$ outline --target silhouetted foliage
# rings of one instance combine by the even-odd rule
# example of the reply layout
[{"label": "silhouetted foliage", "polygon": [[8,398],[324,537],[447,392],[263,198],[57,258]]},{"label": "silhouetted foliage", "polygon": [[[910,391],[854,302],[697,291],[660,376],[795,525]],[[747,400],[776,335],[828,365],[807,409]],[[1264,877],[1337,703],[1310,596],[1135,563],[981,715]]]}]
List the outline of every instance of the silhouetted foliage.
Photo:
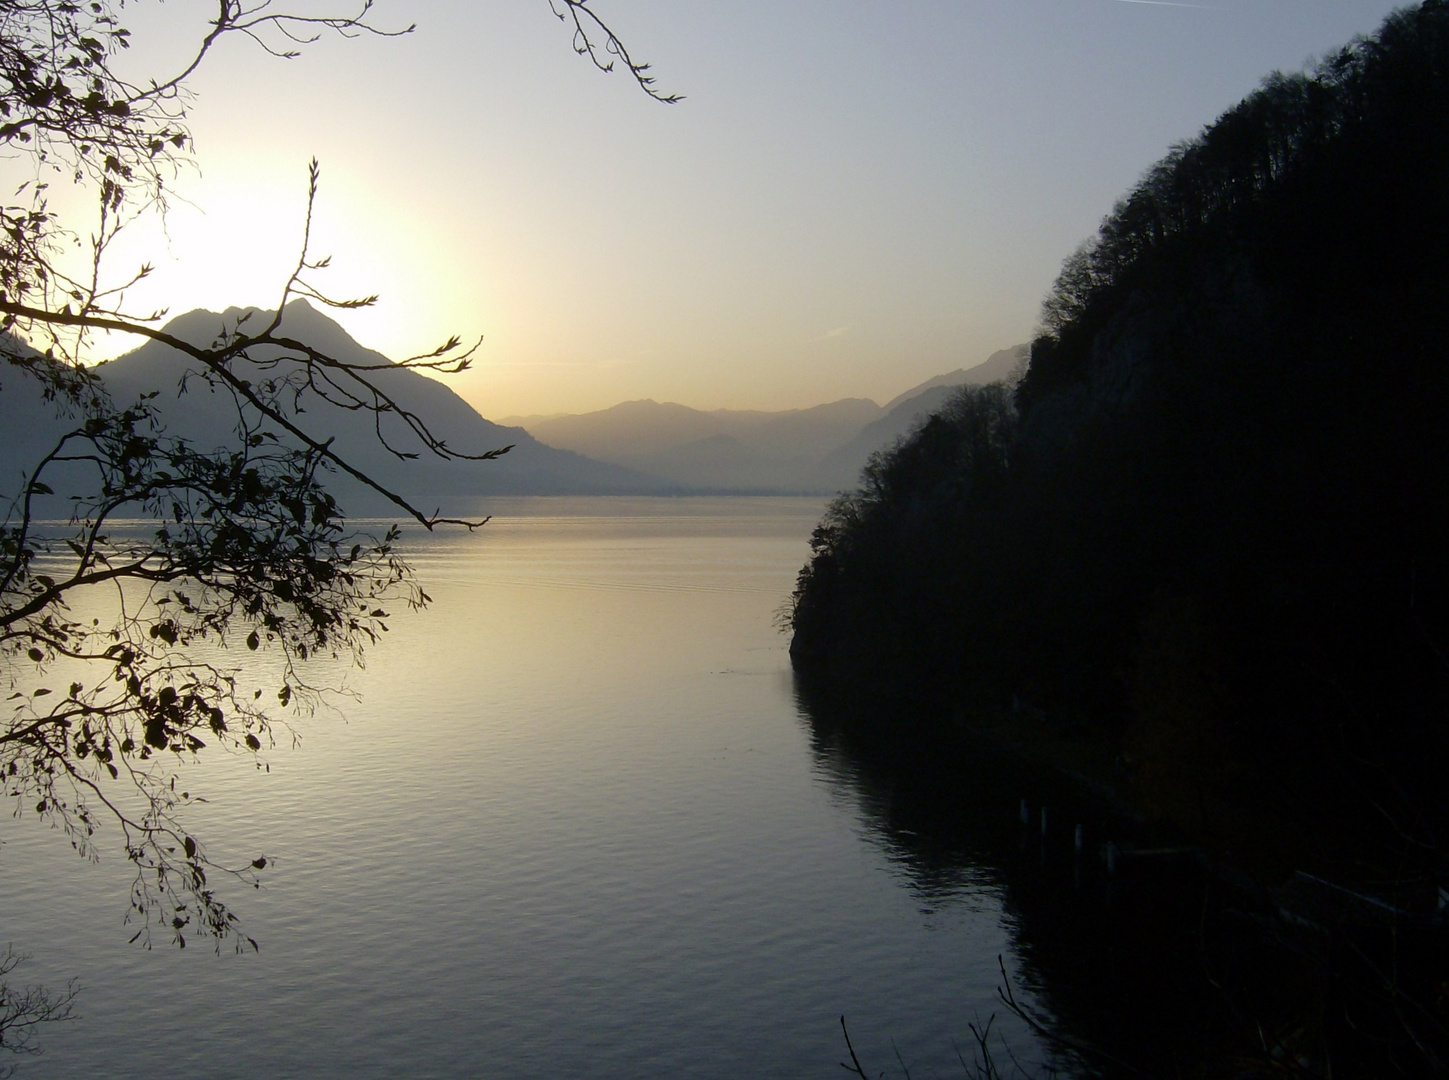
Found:
[{"label": "silhouetted foliage", "polygon": [[[1010,393],[1002,384],[962,388],[944,407],[893,449],[873,455],[863,473],[862,488],[835,498],[811,538],[812,561],[801,574],[794,600],[792,655],[802,659],[833,642],[831,630],[871,621],[869,654],[852,657],[848,664],[860,672],[890,669],[902,658],[947,664],[960,652],[987,645],[978,629],[960,621],[963,608],[988,609],[981,592],[991,584],[977,577],[962,578],[959,571],[970,564],[972,549],[989,540],[978,527],[997,502],[1017,421]],[[975,604],[966,605],[963,591],[979,596]]]},{"label": "silhouetted foliage", "polygon": [[[376,298],[331,299],[313,283],[328,261],[311,253],[308,236],[320,172],[312,162],[298,260],[280,288],[276,312],[231,316],[202,344],[158,330],[161,313],[137,316],[122,309],[125,290],[151,269],[115,279],[105,256],[122,230],[140,214],[164,211],[171,178],[190,162],[187,80],[220,39],[241,36],[286,60],[321,34],[406,34],[371,23],[371,0],[340,16],[289,14],[260,3],[218,0],[208,30],[166,76],[136,84],[120,74],[115,60],[131,43],[117,2],[0,0],[0,146],[27,173],[16,204],[0,207],[0,377],[17,408],[52,411],[64,420],[59,437],[23,461],[24,431],[7,432],[10,476],[0,481],[0,661],[9,690],[9,716],[0,723],[0,777],[5,793],[62,829],[79,853],[93,856],[103,822],[116,829],[136,875],[131,901],[140,940],[159,929],[183,946],[189,934],[250,944],[211,880],[218,872],[254,884],[266,857],[221,866],[183,825],[181,813],[194,797],[179,780],[178,765],[210,745],[254,757],[275,743],[281,715],[316,708],[327,691],[304,662],[322,657],[357,664],[383,631],[392,605],[422,606],[428,599],[395,549],[396,529],[374,535],[352,531],[328,483],[331,476],[368,489],[422,526],[482,524],[426,513],[338,452],[327,426],[336,409],[372,416],[378,444],[400,460],[424,453],[443,460],[496,458],[510,447],[455,449],[390,394],[387,374],[402,367],[450,374],[467,368],[472,352],[456,339],[397,364],[341,359],[287,333],[283,311],[294,298],[336,308],[366,307]],[[167,434],[150,388],[133,401],[113,401],[92,367],[94,338],[100,331],[128,334],[167,345],[187,361],[181,387],[201,385],[231,404],[231,430],[209,431],[204,442]],[[574,22],[576,48],[605,70],[616,56],[646,94],[669,101],[585,0],[559,0],[554,12]],[[72,185],[95,196],[98,216],[84,248],[47,202],[51,184]]]},{"label": "silhouetted foliage", "polygon": [[[942,448],[965,433],[946,419],[931,423],[867,469],[861,489],[830,507],[794,597],[796,664],[950,703],[958,711],[1010,709],[1120,754],[1122,781],[1142,806],[1210,839],[1241,843],[1231,823],[1245,805],[1274,828],[1265,842],[1299,866],[1359,884],[1404,910],[1421,910],[1449,880],[1449,809],[1442,786],[1449,755],[1449,389],[1449,267],[1449,3],[1427,0],[1298,75],[1275,75],[1196,138],[1174,147],[1111,212],[1096,237],[1070,256],[1043,307],[1041,331],[1014,401],[1020,413],[990,464]],[[1406,1071],[1442,1060],[1449,1038],[1444,1016],[1401,1001],[1408,974],[1374,999],[1374,1032]]]},{"label": "silhouetted foliage", "polygon": [[[1449,171],[1449,8],[1432,2],[1391,16],[1379,33],[1336,52],[1308,75],[1275,76],[1196,139],[1175,147],[1107,217],[1097,238],[1070,257],[1044,306],[1043,330],[1015,399],[1022,417],[991,463],[993,502],[970,509],[972,548],[962,548],[963,499],[956,487],[981,482],[977,456],[952,464],[941,443],[961,436],[945,415],[869,467],[860,491],[837,500],[817,534],[815,556],[797,591],[796,629],[808,643],[817,626],[810,617],[861,550],[880,564],[865,583],[902,608],[911,588],[880,576],[894,573],[1007,634],[1005,684],[1028,678],[1052,710],[1084,710],[1104,728],[1126,712],[1139,649],[1159,649],[1169,611],[1192,612],[1193,636],[1210,640],[1230,696],[1261,717],[1236,731],[1253,757],[1284,735],[1280,752],[1299,754],[1310,731],[1343,730],[1326,717],[1357,714],[1409,736],[1446,703],[1445,470],[1442,260],[1449,220],[1441,193]],[[987,581],[1006,589],[1012,612],[982,612],[960,590],[980,590]],[[1085,670],[1064,658],[1067,651],[1093,656]]]},{"label": "silhouetted foliage", "polygon": [[[19,469],[0,533],[0,653],[11,692],[11,715],[0,730],[0,764],[5,790],[63,828],[79,852],[90,855],[102,817],[111,817],[138,872],[131,900],[145,938],[159,925],[181,945],[190,932],[224,939],[236,922],[207,875],[220,870],[251,881],[267,860],[219,867],[177,818],[191,798],[170,765],[211,743],[251,754],[274,741],[266,704],[304,708],[320,699],[298,664],[317,654],[357,659],[383,628],[386,601],[418,606],[426,599],[393,549],[394,536],[351,536],[323,478],[338,470],[386,494],[401,510],[428,526],[438,523],[339,458],[326,435],[296,415],[302,402],[396,415],[438,456],[459,457],[380,390],[366,366],[338,362],[281,332],[281,307],[294,295],[345,308],[372,301],[331,301],[306,281],[327,263],[303,250],[266,325],[224,325],[206,348],[184,342],[114,307],[129,282],[109,286],[103,256],[134,212],[164,205],[165,184],[186,153],[184,79],[222,34],[295,42],[321,27],[347,33],[368,30],[366,4],[351,18],[298,18],[223,1],[212,31],[174,77],[138,88],[116,75],[110,64],[129,39],[111,7],[37,1],[3,5],[0,27],[0,141],[36,169],[31,207],[6,210],[0,245],[0,291],[7,393],[32,393],[71,421],[57,441]],[[134,402],[113,402],[89,364],[92,336],[103,329],[164,341],[194,362],[190,375],[230,395],[235,427],[204,446],[166,435],[147,392]],[[100,221],[85,259],[69,258],[64,225],[46,208],[45,191],[55,174],[98,195]],[[265,692],[238,686],[239,667],[223,650],[242,645],[277,657]],[[453,342],[403,365],[461,371],[469,356]],[[319,176],[313,163],[308,194],[309,219]]]}]

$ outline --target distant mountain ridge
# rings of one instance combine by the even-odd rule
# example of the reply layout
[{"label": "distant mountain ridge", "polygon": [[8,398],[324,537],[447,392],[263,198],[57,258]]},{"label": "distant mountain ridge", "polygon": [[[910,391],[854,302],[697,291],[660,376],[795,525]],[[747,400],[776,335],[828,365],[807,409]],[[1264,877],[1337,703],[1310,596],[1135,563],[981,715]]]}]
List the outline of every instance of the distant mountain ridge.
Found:
[{"label": "distant mountain ridge", "polygon": [[[315,435],[332,439],[341,456],[389,489],[431,510],[437,505],[476,496],[542,494],[668,494],[678,490],[669,483],[571,452],[542,445],[525,431],[488,422],[443,383],[401,366],[372,373],[377,383],[401,405],[420,416],[434,434],[455,450],[475,454],[511,445],[510,452],[494,460],[443,460],[433,456],[396,417],[339,409],[305,396],[295,420]],[[152,340],[131,352],[96,368],[114,402],[123,406],[145,393],[159,391],[154,401],[168,434],[188,439],[202,449],[227,445],[234,437],[235,413],[229,396],[194,377],[183,384],[184,373],[197,367],[186,355]],[[0,403],[7,444],[0,452],[1,492],[12,489],[22,470],[34,464],[36,447],[51,445],[69,425],[39,400],[27,377],[6,371]],[[301,299],[283,309],[282,332],[345,362],[387,365],[387,358],[356,343],[339,325]],[[246,311],[234,308],[222,313],[197,310],[173,319],[165,328],[172,336],[197,344],[210,344],[225,325],[233,325]],[[348,478],[339,477],[330,482],[351,512],[393,511],[393,504]],[[401,460],[379,443],[374,425],[380,419],[383,433],[401,451],[419,454],[416,460]],[[243,377],[277,376],[285,371],[285,359],[277,367]],[[270,318],[270,313],[255,312],[253,318]]]},{"label": "distant mountain ridge", "polygon": [[[827,494],[853,485],[870,454],[893,443],[945,400],[956,386],[1005,378],[1018,366],[1027,346],[999,351],[979,365],[939,376],[905,392],[884,407],[865,399],[844,399],[810,408],[784,411],[700,410],[646,399],[587,414],[488,421],[442,382],[402,367],[387,368],[388,358],[357,343],[335,322],[301,299],[283,310],[282,332],[342,361],[383,366],[373,377],[401,405],[416,413],[451,449],[474,454],[511,445],[509,453],[492,461],[440,460],[393,416],[381,416],[382,432],[398,450],[417,454],[417,460],[401,460],[379,443],[371,412],[343,410],[304,396],[296,420],[319,437],[332,438],[342,456],[387,488],[430,509],[476,496],[704,493]],[[95,369],[118,406],[152,391],[167,432],[208,450],[234,439],[235,416],[230,398],[198,378],[182,379],[196,363],[167,345],[152,341]],[[19,370],[3,372],[0,397],[0,494],[17,490],[23,474],[69,428]],[[198,310],[177,317],[164,327],[173,337],[204,346],[248,312],[234,307],[222,313]],[[393,504],[346,477],[331,482],[352,512],[393,512]],[[280,360],[255,378],[282,375],[288,361]],[[251,310],[253,320],[269,319],[270,313]]]},{"label": "distant mountain ridge", "polygon": [[582,414],[504,418],[549,446],[571,450],[696,490],[825,493],[853,486],[871,453],[890,445],[943,403],[956,387],[1013,380],[1023,367],[1030,348],[1021,345],[995,352],[981,364],[936,377],[907,390],[883,407],[867,399],[850,398],[810,408],[775,412],[694,409],[678,404],[648,399],[621,403],[608,409]]},{"label": "distant mountain ridge", "polygon": [[940,387],[956,387],[964,385],[982,385],[1000,381],[1014,384],[1023,375],[1030,356],[1030,345],[1023,344],[994,352],[982,363],[967,369],[962,369],[930,379],[906,391],[889,402],[883,408],[887,413],[928,390]]}]

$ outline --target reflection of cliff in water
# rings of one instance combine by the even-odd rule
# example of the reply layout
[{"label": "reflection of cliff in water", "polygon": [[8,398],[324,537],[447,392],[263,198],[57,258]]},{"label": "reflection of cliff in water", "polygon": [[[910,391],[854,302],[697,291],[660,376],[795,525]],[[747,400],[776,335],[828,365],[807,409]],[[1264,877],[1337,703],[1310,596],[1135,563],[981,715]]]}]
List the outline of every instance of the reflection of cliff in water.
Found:
[{"label": "reflection of cliff in water", "polygon": [[[1020,762],[986,746],[923,731],[925,713],[892,722],[889,704],[832,698],[826,689],[797,673],[796,690],[801,717],[808,724],[817,772],[841,798],[857,805],[869,837],[883,848],[925,910],[987,887],[1000,895],[1020,967],[1009,972],[1015,985],[1029,987],[1067,1043],[1086,1044],[1154,1075],[1196,1075],[1205,1060],[1219,1059],[1235,1025],[1221,996],[1212,988],[1204,962],[1205,905],[1211,889],[1200,867],[1190,859],[1119,860],[1116,874],[1108,876],[1103,844],[1110,839],[1128,846],[1140,842],[1137,826],[1058,777],[1031,775]],[[1103,1058],[1093,1060],[1105,1075],[1129,1075]],[[1082,824],[1083,851],[1076,853],[1075,826]],[[1023,799],[1031,812],[1029,826],[1020,821]],[[1047,807],[1047,830],[1043,837],[1040,814]]]}]

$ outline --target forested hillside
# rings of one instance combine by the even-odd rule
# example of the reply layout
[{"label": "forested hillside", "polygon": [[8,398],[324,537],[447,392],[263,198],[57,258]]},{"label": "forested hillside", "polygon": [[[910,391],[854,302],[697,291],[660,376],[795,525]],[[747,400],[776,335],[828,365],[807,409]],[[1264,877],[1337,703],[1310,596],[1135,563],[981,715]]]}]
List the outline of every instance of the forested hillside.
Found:
[{"label": "forested hillside", "polygon": [[1305,830],[1421,883],[1443,878],[1449,771],[1449,173],[1449,3],[1427,0],[1300,74],[1276,74],[1199,135],[1175,146],[1109,213],[1096,236],[1064,262],[1020,387],[967,389],[909,438],[871,461],[859,490],[836,501],[815,533],[790,614],[796,667],[940,705],[920,717],[1006,710],[1115,755],[1123,784],[1147,811],[1201,829],[1217,805],[1254,801]]}]

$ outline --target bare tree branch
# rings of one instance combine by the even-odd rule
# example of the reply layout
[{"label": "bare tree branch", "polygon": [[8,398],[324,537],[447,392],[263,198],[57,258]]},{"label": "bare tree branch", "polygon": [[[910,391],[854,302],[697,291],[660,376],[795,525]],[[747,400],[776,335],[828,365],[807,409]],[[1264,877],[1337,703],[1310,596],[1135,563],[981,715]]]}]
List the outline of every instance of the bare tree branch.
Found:
[{"label": "bare tree branch", "polygon": [[616,61],[621,62],[643,91],[652,98],[666,104],[673,104],[684,99],[681,95],[663,93],[655,87],[656,78],[650,73],[650,64],[634,61],[623,42],[588,4],[588,0],[548,0],[560,21],[571,22],[573,29],[573,46],[576,53],[587,57],[603,73],[613,72]]}]

